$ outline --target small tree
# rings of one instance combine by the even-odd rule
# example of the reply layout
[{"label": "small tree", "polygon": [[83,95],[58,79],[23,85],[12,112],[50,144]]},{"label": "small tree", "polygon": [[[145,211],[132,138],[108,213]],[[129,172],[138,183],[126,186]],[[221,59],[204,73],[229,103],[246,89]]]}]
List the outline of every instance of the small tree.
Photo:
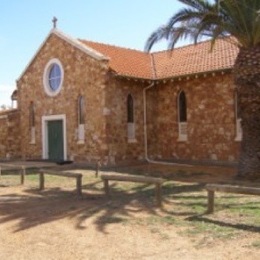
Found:
[{"label": "small tree", "polygon": [[0,110],[7,110],[7,106],[3,104],[0,106]]}]

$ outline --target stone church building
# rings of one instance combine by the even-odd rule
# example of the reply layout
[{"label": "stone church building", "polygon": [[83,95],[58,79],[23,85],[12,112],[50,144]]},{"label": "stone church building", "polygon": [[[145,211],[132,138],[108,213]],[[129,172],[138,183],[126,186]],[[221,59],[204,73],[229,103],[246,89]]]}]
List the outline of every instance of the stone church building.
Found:
[{"label": "stone church building", "polygon": [[75,39],[54,28],[46,38],[17,81],[17,87],[12,97],[17,103],[17,109],[0,112],[0,158],[40,159],[59,161],[68,160],[93,163],[99,160],[103,165],[120,163],[126,161],[149,160],[174,160],[235,162],[238,157],[239,146],[242,136],[239,114],[236,108],[237,98],[232,76],[232,69],[238,50],[227,41],[217,40],[214,51],[210,52],[210,42],[206,41],[193,45],[177,48],[172,51],[165,51],[150,53],[79,39]]}]

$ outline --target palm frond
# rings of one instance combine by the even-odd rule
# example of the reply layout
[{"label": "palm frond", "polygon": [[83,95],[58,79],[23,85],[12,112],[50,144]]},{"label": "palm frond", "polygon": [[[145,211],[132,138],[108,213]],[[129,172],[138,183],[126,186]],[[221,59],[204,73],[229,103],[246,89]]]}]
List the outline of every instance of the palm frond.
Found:
[{"label": "palm frond", "polygon": [[153,45],[159,41],[163,39],[165,39],[167,40],[169,36],[169,28],[166,26],[162,26],[157,29],[157,30],[152,33],[146,42],[145,49],[145,51],[150,51]]},{"label": "palm frond", "polygon": [[214,0],[213,2],[208,0],[178,0],[186,6],[172,16],[166,25],[161,27],[151,34],[146,43],[145,50],[150,51],[153,45],[160,40],[165,39],[169,41],[169,48],[173,48],[180,39],[189,39],[195,43],[206,36],[212,39],[212,47],[217,38],[228,35],[235,37],[237,45],[247,47],[260,44],[260,16],[259,12],[260,8],[260,0]]}]

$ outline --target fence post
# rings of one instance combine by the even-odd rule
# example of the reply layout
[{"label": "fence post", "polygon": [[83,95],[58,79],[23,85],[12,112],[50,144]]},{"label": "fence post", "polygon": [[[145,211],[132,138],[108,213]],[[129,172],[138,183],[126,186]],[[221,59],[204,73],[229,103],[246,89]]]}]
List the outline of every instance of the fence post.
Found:
[{"label": "fence post", "polygon": [[98,159],[96,165],[96,170],[95,177],[98,177],[100,165],[100,161]]},{"label": "fence post", "polygon": [[44,174],[45,173],[41,172],[39,174],[39,183],[40,181],[39,185],[39,189],[42,190],[44,189]]},{"label": "fence post", "polygon": [[78,175],[80,176],[77,176],[76,183],[77,189],[77,193],[78,197],[82,197],[82,175]]},{"label": "fence post", "polygon": [[162,184],[158,183],[156,185],[155,192],[156,190],[155,194],[156,193],[157,206],[160,207],[162,205],[161,190],[161,185]]},{"label": "fence post", "polygon": [[24,185],[25,178],[26,170],[25,166],[21,166],[21,185]]},{"label": "fence post", "polygon": [[214,191],[208,190],[208,206],[207,213],[213,213],[214,211]]}]

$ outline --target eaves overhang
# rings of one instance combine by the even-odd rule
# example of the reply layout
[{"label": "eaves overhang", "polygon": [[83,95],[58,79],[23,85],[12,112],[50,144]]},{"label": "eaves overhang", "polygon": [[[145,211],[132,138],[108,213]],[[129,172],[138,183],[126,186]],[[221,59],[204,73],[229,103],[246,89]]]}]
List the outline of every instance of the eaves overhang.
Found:
[{"label": "eaves overhang", "polygon": [[222,74],[222,75],[226,73],[231,73],[233,69],[233,68],[228,67],[230,68],[224,68],[216,70],[212,70],[194,73],[188,74],[175,75],[171,77],[153,78],[143,78],[137,77],[130,75],[121,74],[116,72],[117,71],[110,70],[110,71],[115,77],[122,78],[126,79],[126,80],[146,82],[153,82],[157,83],[173,81],[180,81],[184,79],[189,80],[195,78],[204,77],[210,75],[214,76],[218,74]]}]

